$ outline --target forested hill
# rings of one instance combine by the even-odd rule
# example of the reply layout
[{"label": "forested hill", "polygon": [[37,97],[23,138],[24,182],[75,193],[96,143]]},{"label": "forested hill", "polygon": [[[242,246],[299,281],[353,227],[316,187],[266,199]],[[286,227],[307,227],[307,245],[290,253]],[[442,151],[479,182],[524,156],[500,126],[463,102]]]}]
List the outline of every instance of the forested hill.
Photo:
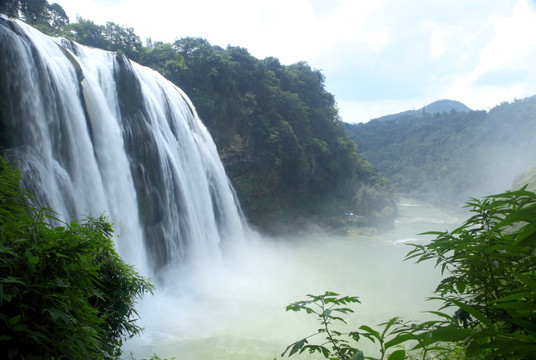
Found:
[{"label": "forested hill", "polygon": [[345,127],[350,136],[356,143],[361,154],[396,185],[399,191],[413,194],[431,200],[458,205],[469,197],[476,197],[508,189],[516,175],[536,164],[536,96],[521,100],[517,100],[512,103],[504,103],[488,111],[477,111],[459,112],[453,111],[432,113],[428,111],[421,112],[419,116],[409,116],[405,113],[360,124],[346,124]]},{"label": "forested hill", "polygon": [[276,58],[256,59],[244,48],[228,46],[224,49],[210,44],[205,40],[197,38],[182,38],[171,44],[156,43],[144,49],[139,58],[140,62],[157,70],[180,87],[188,94],[216,142],[221,158],[236,189],[242,206],[251,220],[261,226],[275,222],[293,222],[298,218],[333,219],[348,211],[355,212],[365,216],[384,214],[391,218],[394,214],[393,200],[387,192],[386,182],[380,178],[376,170],[357,152],[355,144],[349,139],[339,118],[334,97],[324,89],[324,76],[304,62],[283,66]]},{"label": "forested hill", "polygon": [[[323,75],[304,62],[283,66],[276,58],[256,59],[244,48],[229,46],[224,49],[199,38],[182,38],[170,43],[148,41],[144,46],[134,31],[111,22],[101,26],[79,17],[76,23],[71,23],[59,5],[44,2],[42,7],[22,16],[26,21],[50,35],[61,36],[89,46],[110,50],[156,70],[185,91],[214,139],[227,172],[235,188],[245,214],[252,223],[266,229],[277,223],[292,225],[304,218],[338,225],[343,212],[352,212],[365,216],[363,222],[393,221],[396,214],[394,199],[386,180],[380,177],[376,169],[358,153],[355,144],[348,137],[340,120],[333,95],[325,91]],[[5,5],[3,9],[13,16],[30,8],[19,7],[18,13]]]}]

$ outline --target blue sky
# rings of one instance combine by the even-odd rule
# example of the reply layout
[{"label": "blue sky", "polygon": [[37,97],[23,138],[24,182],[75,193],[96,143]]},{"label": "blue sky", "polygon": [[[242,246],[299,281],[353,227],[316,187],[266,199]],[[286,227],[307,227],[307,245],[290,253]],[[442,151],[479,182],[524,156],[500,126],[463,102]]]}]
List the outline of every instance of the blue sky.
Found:
[{"label": "blue sky", "polygon": [[109,20],[133,28],[143,41],[148,37],[158,41],[170,41],[185,36],[206,38],[212,45],[245,47],[256,58],[277,57],[284,65],[303,60],[326,76],[326,89],[335,96],[343,122],[363,122],[379,116],[419,108],[438,99],[449,99],[461,101],[473,109],[489,109],[500,103],[536,94],[536,0],[366,0],[225,0],[150,0],[57,0],[74,22],[77,15],[102,24]]}]

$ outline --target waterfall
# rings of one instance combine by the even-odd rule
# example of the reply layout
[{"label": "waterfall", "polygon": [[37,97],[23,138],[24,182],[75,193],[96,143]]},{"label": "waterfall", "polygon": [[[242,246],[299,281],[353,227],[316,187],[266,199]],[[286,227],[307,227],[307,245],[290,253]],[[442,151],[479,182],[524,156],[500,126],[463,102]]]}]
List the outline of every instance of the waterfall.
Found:
[{"label": "waterfall", "polygon": [[188,98],[181,90],[152,70],[135,63],[116,53],[86,47],[62,38],[51,38],[23,23],[0,17],[0,145],[6,150],[4,155],[21,169],[25,185],[33,191],[40,203],[56,211],[63,220],[106,214],[114,224],[117,248],[121,256],[144,273],[150,273],[172,264],[199,259],[218,259],[224,243],[240,241],[244,238],[245,224],[235,195],[221,163],[215,145]]}]

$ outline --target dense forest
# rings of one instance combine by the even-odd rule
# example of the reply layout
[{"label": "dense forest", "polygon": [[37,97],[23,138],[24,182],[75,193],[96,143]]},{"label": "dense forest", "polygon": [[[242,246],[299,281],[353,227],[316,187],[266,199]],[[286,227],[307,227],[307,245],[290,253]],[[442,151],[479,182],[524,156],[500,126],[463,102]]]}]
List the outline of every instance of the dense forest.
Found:
[{"label": "dense forest", "polygon": [[117,52],[143,65],[153,68],[186,92],[215,141],[227,172],[235,188],[244,211],[252,223],[266,230],[275,230],[282,224],[284,230],[307,219],[333,226],[340,226],[343,212],[351,212],[364,216],[357,222],[364,224],[391,223],[396,215],[396,205],[388,183],[364,157],[358,153],[355,144],[349,139],[339,118],[334,96],[325,90],[324,77],[320,71],[313,69],[305,62],[283,66],[276,58],[256,59],[244,48],[228,46],[224,49],[200,38],[181,38],[170,44],[149,40],[144,45],[134,31],[111,22],[100,25],[79,17],[75,23],[70,22],[61,6],[43,1],[12,1],[4,4],[0,11],[21,18],[49,35],[58,36],[89,46]]},{"label": "dense forest", "polygon": [[353,140],[357,143],[359,152],[396,186],[398,191],[408,193],[434,201],[458,206],[467,198],[487,195],[508,189],[516,175],[534,165],[534,153],[536,149],[536,96],[507,103],[503,103],[488,111],[461,111],[433,112],[426,107],[420,111],[408,112],[379,118],[363,124],[347,124],[346,129]]}]

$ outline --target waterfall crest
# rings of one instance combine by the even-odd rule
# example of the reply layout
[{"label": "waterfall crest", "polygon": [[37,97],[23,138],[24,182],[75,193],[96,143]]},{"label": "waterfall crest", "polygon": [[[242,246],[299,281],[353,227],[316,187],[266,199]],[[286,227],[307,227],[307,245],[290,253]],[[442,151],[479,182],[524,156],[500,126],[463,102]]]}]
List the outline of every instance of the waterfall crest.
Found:
[{"label": "waterfall crest", "polygon": [[222,244],[243,240],[246,226],[234,193],[209,133],[198,117],[192,104],[181,90],[152,70],[130,61],[122,55],[83,46],[61,38],[51,38],[23,23],[0,17],[0,100],[0,145],[6,149],[6,157],[22,170],[25,184],[32,189],[41,203],[54,210],[65,220],[104,213],[116,226],[118,252],[129,262],[145,273],[179,262],[219,257]]}]

